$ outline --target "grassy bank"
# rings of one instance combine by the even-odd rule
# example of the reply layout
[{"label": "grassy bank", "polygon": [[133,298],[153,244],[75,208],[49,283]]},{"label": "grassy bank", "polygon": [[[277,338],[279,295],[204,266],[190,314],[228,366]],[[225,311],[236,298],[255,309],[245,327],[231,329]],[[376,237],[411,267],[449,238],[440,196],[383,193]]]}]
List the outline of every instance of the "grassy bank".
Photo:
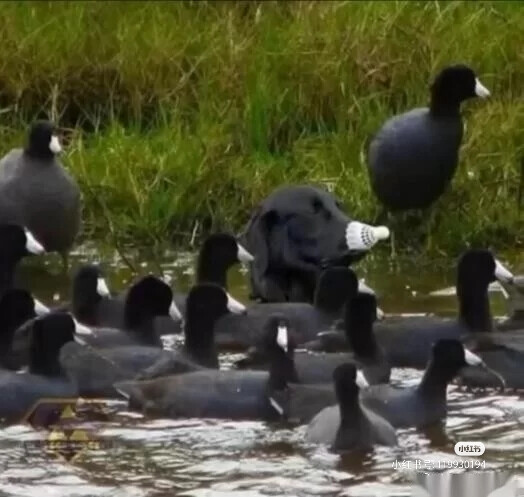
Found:
[{"label": "grassy bank", "polygon": [[50,113],[62,126],[74,129],[65,162],[82,185],[85,205],[85,237],[106,237],[109,229],[118,240],[150,243],[170,237],[183,241],[211,229],[241,229],[253,205],[280,184],[292,182],[330,183],[354,216],[371,221],[378,212],[360,155],[367,139],[391,114],[428,102],[427,86],[432,76],[445,64],[462,60],[475,68],[493,96],[489,101],[468,102],[464,109],[467,125],[459,170],[451,192],[442,199],[432,234],[435,250],[455,252],[469,243],[500,247],[524,243],[518,206],[518,194],[524,150],[524,8],[517,2],[283,2],[163,3],[117,2],[4,2],[0,11],[1,60],[0,71],[1,153],[20,140],[26,123],[42,112]]}]

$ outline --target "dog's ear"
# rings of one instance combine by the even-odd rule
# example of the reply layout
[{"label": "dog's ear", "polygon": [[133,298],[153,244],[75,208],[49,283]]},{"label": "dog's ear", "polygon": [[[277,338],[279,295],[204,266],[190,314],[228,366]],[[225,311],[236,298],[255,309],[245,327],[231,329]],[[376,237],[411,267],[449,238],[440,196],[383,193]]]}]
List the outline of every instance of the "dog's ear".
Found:
[{"label": "dog's ear", "polygon": [[268,268],[270,258],[269,249],[269,239],[271,228],[277,216],[273,210],[266,211],[259,208],[253,215],[249,222],[245,232],[246,243],[247,249],[256,257],[251,266],[256,272],[259,278],[263,277]]},{"label": "dog's ear", "polygon": [[242,240],[248,250],[254,255],[255,259],[250,265],[251,298],[265,300],[269,299],[268,292],[271,291],[267,288],[269,279],[267,274],[270,260],[270,239],[271,229],[278,217],[275,211],[271,210],[266,210],[259,206],[252,216],[246,227],[242,236]]}]

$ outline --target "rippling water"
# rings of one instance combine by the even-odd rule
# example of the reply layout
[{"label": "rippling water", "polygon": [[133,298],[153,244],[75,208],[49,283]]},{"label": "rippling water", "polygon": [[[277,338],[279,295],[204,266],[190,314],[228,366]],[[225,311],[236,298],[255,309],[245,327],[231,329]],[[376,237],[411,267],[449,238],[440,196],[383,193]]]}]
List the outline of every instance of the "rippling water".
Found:
[{"label": "rippling water", "polygon": [[[115,401],[107,403],[107,421],[88,420],[81,426],[101,443],[100,449],[85,451],[70,464],[52,457],[43,450],[29,450],[28,446],[37,439],[44,440],[47,434],[24,425],[0,428],[0,496],[126,496],[248,497],[269,496],[350,496],[371,497],[411,495],[410,469],[453,468],[461,469],[461,459],[454,455],[454,444],[461,440],[485,442],[486,452],[481,459],[486,468],[506,468],[521,474],[524,461],[524,431],[521,426],[524,415],[524,402],[516,395],[465,392],[452,385],[449,390],[449,415],[444,425],[427,431],[399,430],[399,449],[379,448],[367,454],[336,456],[321,447],[309,446],[303,440],[304,428],[286,429],[255,422],[231,422],[211,420],[151,420],[127,411],[125,403]],[[430,291],[453,284],[453,264],[446,261],[416,262],[409,260],[394,266],[370,258],[358,271],[379,293],[381,305],[386,312],[432,312],[446,314],[455,312],[454,298],[428,297]],[[54,258],[45,261],[31,261],[22,268],[21,279],[40,299],[48,303],[59,302],[68,298],[69,284],[67,277],[61,274]],[[133,252],[129,260],[142,272],[164,272],[179,289],[186,289],[192,278],[192,255],[176,256],[167,252],[158,262],[134,263],[145,259],[143,254]],[[103,260],[113,289],[124,288],[134,274],[117,255],[84,247],[74,256],[73,265],[86,261]],[[240,270],[230,274],[231,294],[246,300],[247,291],[245,279]],[[392,381],[401,386],[417,383],[421,373],[405,370],[395,370]],[[497,314],[505,312],[501,296],[494,293],[492,302]],[[511,257],[512,269],[524,271],[524,260]],[[231,357],[225,356],[222,362],[227,366]]]}]

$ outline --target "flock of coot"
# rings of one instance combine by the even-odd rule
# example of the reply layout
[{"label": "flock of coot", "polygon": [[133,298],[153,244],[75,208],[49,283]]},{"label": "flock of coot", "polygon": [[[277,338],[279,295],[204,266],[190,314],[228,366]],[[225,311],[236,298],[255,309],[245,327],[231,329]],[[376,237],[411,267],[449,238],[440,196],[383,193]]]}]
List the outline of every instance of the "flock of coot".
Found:
[{"label": "flock of coot", "polygon": [[[0,163],[0,417],[9,423],[18,423],[40,398],[127,398],[130,408],[152,417],[198,417],[308,424],[306,436],[309,442],[327,444],[335,451],[397,444],[396,428],[428,426],[446,419],[447,387],[453,380],[470,387],[518,389],[524,387],[523,320],[514,315],[503,321],[492,319],[488,290],[495,280],[518,294],[518,279],[486,249],[468,249],[458,258],[456,268],[457,317],[384,315],[377,303],[377,296],[349,267],[364,256],[376,243],[389,237],[388,227],[371,225],[349,218],[338,199],[324,189],[309,185],[287,185],[274,191],[255,208],[244,232],[237,237],[227,233],[213,233],[202,242],[196,262],[195,280],[187,295],[177,292],[161,278],[153,275],[140,276],[121,294],[111,294],[99,265],[85,264],[72,273],[71,301],[51,310],[15,283],[15,269],[24,256],[58,251],[66,260],[81,224],[81,200],[79,188],[57,159],[61,146],[52,123],[40,120],[32,125],[25,148],[11,151]],[[469,67],[458,65],[445,68],[432,83],[430,105],[390,119],[370,142],[368,158],[371,184],[379,200],[389,210],[424,209],[444,193],[456,170],[462,137],[461,102],[474,96],[487,97],[489,93]],[[239,263],[249,266],[250,304],[242,304],[228,292],[227,270]],[[399,389],[389,384],[392,367],[425,370],[418,385]],[[230,369],[220,369],[220,352],[224,351],[243,352]],[[165,349],[163,336],[183,334],[183,345]]]}]

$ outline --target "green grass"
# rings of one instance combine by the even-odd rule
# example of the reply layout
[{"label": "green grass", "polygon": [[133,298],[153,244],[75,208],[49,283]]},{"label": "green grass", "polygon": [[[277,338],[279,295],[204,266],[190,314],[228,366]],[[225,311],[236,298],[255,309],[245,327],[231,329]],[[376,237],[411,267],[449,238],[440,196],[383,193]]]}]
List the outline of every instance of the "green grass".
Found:
[{"label": "green grass", "polygon": [[[369,137],[391,115],[428,102],[428,82],[447,63],[466,62],[476,70],[493,95],[489,101],[469,101],[464,107],[466,127],[460,166],[451,191],[441,199],[432,232],[433,250],[452,254],[470,244],[503,248],[524,243],[518,197],[524,148],[524,7],[518,2],[371,2],[84,2],[5,2],[0,10],[0,37],[2,44],[0,71],[1,153],[21,141],[27,123],[44,112],[74,132],[64,161],[77,177],[84,194],[85,237],[106,238],[109,230],[118,241],[151,244],[170,238],[183,244],[193,236],[217,229],[241,230],[254,204],[280,184],[302,182],[331,184],[355,217],[372,221],[380,210],[371,193],[361,154]],[[407,242],[418,248],[415,236],[406,236]],[[412,232],[407,227],[398,237]]]}]

